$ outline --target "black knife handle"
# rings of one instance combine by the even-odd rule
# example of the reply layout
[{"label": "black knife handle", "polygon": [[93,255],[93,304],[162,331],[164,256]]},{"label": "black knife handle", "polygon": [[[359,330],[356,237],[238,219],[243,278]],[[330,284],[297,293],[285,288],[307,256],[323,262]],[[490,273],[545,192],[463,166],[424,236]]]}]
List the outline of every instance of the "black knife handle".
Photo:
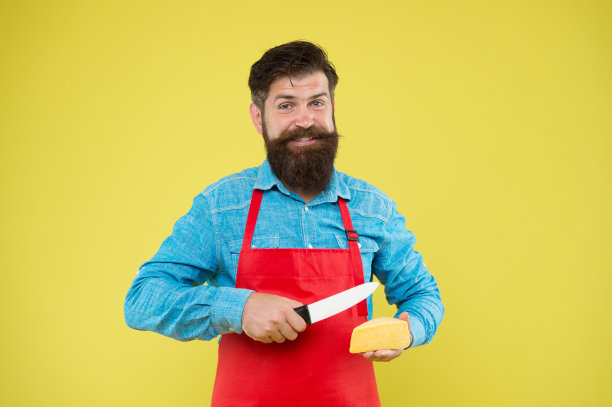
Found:
[{"label": "black knife handle", "polygon": [[304,305],[293,309],[295,310],[294,311],[300,315],[305,321],[308,325],[312,325],[309,311],[307,305]]}]

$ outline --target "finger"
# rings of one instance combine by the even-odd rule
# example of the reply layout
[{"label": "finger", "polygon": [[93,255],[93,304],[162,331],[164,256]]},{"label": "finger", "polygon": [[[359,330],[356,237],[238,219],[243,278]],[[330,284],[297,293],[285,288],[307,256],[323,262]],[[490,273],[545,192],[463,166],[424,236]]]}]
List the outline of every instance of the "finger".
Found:
[{"label": "finger", "polygon": [[408,330],[410,334],[410,343],[408,347],[412,346],[413,338],[411,330],[410,318],[408,312],[405,311],[401,313],[398,318],[407,322]]},{"label": "finger", "polygon": [[282,343],[287,339],[280,333],[281,332],[277,330],[275,331],[270,332],[270,336],[273,341],[278,343]]},{"label": "finger", "polygon": [[362,356],[368,360],[372,360],[372,359],[374,356],[374,352],[370,351],[366,352],[361,353]]},{"label": "finger", "polygon": [[370,351],[362,354],[365,359],[366,357],[366,359],[374,362],[381,361],[381,358],[377,356],[376,355],[375,351]]},{"label": "finger", "polygon": [[259,341],[265,343],[271,343],[274,341],[268,336],[255,337],[251,336],[251,338],[257,341]]},{"label": "finger", "polygon": [[287,321],[291,327],[291,328],[297,332],[302,332],[306,329],[307,325],[304,319],[298,314],[293,310],[291,310],[287,315]]},{"label": "finger", "polygon": [[375,356],[380,359],[385,359],[390,358],[396,356],[396,352],[392,350],[379,350],[375,352]]},{"label": "finger", "polygon": [[394,359],[399,356],[403,353],[403,349],[398,349],[394,350],[381,350],[366,352],[361,354],[366,358],[371,361],[382,362],[386,362]]},{"label": "finger", "polygon": [[296,308],[301,306],[304,305],[300,302],[296,300],[290,298],[286,298],[287,302],[292,308]]},{"label": "finger", "polygon": [[376,357],[381,361],[389,361],[399,356],[400,356],[403,351],[403,349],[397,349],[395,350],[380,350],[376,352],[375,353]]},{"label": "finger", "polygon": [[289,323],[285,323],[279,328],[280,332],[283,337],[292,341],[296,339],[298,335],[298,333],[293,329]]},{"label": "finger", "polygon": [[406,321],[408,326],[408,327],[409,332],[411,328],[410,319],[408,312],[404,311],[399,315],[399,319]]}]

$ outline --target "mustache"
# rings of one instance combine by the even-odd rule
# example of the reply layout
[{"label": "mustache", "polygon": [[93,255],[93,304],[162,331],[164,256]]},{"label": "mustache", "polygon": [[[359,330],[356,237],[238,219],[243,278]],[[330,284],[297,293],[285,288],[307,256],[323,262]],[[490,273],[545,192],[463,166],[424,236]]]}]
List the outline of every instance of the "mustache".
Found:
[{"label": "mustache", "polygon": [[291,141],[297,141],[298,139],[307,138],[324,140],[331,139],[338,137],[336,131],[330,132],[318,127],[313,126],[306,128],[297,127],[296,129],[283,131],[275,141],[281,144],[287,143]]}]

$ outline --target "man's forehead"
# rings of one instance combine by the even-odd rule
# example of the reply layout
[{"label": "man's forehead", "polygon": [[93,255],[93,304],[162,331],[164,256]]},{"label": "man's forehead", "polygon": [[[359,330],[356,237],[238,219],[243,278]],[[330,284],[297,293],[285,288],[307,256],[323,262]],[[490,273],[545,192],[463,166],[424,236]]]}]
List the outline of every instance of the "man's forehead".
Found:
[{"label": "man's forehead", "polygon": [[278,78],[270,84],[268,95],[274,98],[280,93],[291,95],[304,92],[306,93],[313,92],[316,94],[324,93],[329,97],[328,81],[326,76],[321,70],[310,74],[295,76],[286,76]]}]

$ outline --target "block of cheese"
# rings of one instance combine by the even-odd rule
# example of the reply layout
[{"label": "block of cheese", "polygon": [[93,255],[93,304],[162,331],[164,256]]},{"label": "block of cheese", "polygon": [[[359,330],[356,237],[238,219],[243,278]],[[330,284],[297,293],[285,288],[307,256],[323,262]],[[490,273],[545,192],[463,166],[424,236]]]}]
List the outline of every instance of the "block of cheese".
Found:
[{"label": "block of cheese", "polygon": [[402,349],[408,347],[410,343],[410,335],[407,322],[399,319],[387,317],[379,317],[366,322],[354,328],[352,332],[350,347],[350,353],[357,353],[377,350],[394,349]]}]

